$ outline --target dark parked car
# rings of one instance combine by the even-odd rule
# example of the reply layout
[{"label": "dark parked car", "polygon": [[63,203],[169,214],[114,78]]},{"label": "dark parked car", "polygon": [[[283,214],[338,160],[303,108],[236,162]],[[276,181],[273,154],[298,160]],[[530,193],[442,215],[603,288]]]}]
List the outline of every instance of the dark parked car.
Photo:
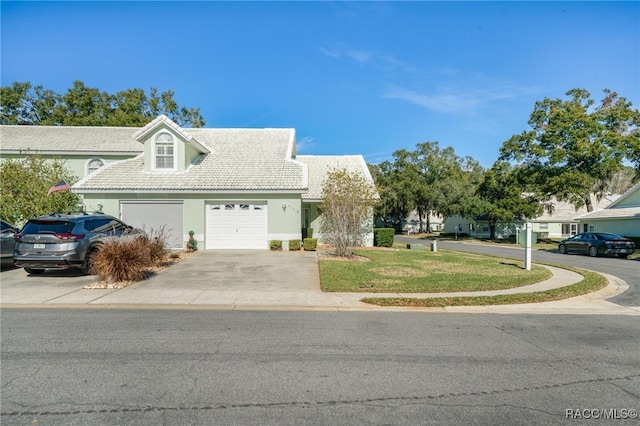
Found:
[{"label": "dark parked car", "polygon": [[23,267],[30,274],[41,274],[47,269],[79,269],[85,273],[90,273],[92,265],[92,258],[99,249],[101,243],[109,239],[133,236],[144,235],[144,231],[139,230],[127,225],[115,217],[99,213],[92,214],[84,212],[69,214],[54,214],[30,219],[21,231],[15,235],[15,244],[13,258],[15,266]]},{"label": "dark parked car", "polygon": [[593,257],[600,255],[616,255],[622,258],[626,258],[635,251],[635,243],[631,240],[615,234],[605,233],[588,232],[576,235],[559,243],[559,250],[560,254],[577,253],[588,254]]},{"label": "dark parked car", "polygon": [[14,238],[14,234],[18,232],[17,227],[1,219],[1,266],[9,266],[13,264]]}]

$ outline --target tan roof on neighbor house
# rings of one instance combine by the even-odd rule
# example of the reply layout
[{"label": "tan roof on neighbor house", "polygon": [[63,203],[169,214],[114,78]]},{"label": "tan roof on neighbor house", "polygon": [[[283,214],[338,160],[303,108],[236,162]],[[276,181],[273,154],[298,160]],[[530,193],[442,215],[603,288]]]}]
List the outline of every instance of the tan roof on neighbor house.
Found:
[{"label": "tan roof on neighbor house", "polygon": [[196,164],[192,164],[184,172],[144,172],[143,154],[134,158],[109,164],[74,185],[74,190],[80,193],[93,192],[269,192],[305,192],[307,188],[307,167],[291,158],[295,141],[295,129],[183,129],[210,152],[201,156]]},{"label": "tan roof on neighbor house", "polygon": [[309,171],[309,188],[308,192],[302,194],[303,201],[320,201],[322,197],[322,184],[328,172],[335,170],[347,169],[349,171],[359,173],[374,186],[375,184],[364,159],[361,155],[327,156],[298,155],[296,159],[301,162],[308,165]]},{"label": "tan roof on neighbor house", "polygon": [[627,218],[634,219],[640,218],[640,207],[625,207],[623,208],[608,208],[588,213],[575,218],[581,221],[590,220],[618,219],[623,219]]},{"label": "tan roof on neighbor house", "polygon": [[[554,207],[552,212],[550,213],[546,210],[539,216],[533,219],[532,222],[552,222],[573,221],[575,217],[587,213],[587,209],[584,205],[577,208],[571,203],[564,201],[558,201],[557,199],[553,198],[552,202]],[[594,210],[600,210],[607,207],[612,203],[611,199],[604,197],[599,200],[592,194],[591,200]]]},{"label": "tan roof on neighbor house", "polygon": [[143,145],[132,137],[139,128],[125,127],[44,126],[8,125],[1,125],[0,130],[0,150],[5,153],[35,152],[48,153],[82,153],[86,152],[99,153],[138,153],[143,151]]}]

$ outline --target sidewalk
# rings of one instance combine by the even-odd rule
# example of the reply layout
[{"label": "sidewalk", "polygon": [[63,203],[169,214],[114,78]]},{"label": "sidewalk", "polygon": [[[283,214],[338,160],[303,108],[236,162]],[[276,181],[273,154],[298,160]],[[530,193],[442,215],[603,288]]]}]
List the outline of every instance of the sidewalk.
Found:
[{"label": "sidewalk", "polygon": [[64,271],[49,271],[40,276],[29,276],[21,269],[2,272],[0,302],[2,308],[34,307],[41,308],[159,309],[276,310],[360,311],[398,311],[553,314],[611,314],[640,315],[640,307],[622,307],[604,300],[621,293],[627,288],[627,283],[608,275],[609,286],[597,292],[561,301],[531,304],[433,308],[393,307],[380,307],[359,302],[366,297],[414,297],[418,298],[499,295],[541,291],[571,285],[582,278],[579,274],[564,269],[546,266],[554,275],[549,280],[520,288],[492,291],[423,294],[409,293],[324,293],[320,291],[317,257],[316,252],[283,252],[255,251],[240,253],[236,251],[201,252],[148,279],[121,289],[82,289],[85,285],[95,281],[95,277],[74,276]]}]

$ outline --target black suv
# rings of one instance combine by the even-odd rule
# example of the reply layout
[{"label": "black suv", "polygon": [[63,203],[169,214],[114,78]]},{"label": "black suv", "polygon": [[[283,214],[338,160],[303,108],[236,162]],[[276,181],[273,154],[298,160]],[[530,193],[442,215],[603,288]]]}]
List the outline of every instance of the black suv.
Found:
[{"label": "black suv", "polygon": [[100,244],[108,239],[144,235],[144,231],[131,227],[114,217],[99,213],[83,213],[53,214],[30,219],[21,231],[14,236],[15,242],[13,258],[15,266],[23,267],[25,271],[31,274],[41,274],[47,269],[79,269],[84,273],[91,273],[92,258],[99,249]]}]

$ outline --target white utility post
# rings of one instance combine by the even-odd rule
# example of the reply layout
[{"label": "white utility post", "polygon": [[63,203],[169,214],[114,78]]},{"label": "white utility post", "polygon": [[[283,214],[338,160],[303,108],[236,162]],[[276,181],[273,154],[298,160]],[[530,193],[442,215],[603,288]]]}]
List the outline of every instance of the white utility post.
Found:
[{"label": "white utility post", "polygon": [[531,268],[532,243],[532,225],[529,221],[525,225],[526,236],[525,251],[525,269],[529,271]]}]

